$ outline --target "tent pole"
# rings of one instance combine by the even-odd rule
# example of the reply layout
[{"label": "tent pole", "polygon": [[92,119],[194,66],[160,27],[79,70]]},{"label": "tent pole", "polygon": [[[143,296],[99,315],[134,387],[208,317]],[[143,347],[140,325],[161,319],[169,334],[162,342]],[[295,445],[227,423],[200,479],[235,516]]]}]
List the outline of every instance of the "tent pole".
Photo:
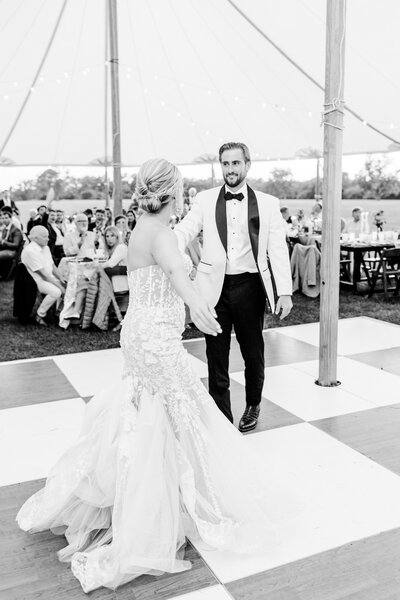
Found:
[{"label": "tent pole", "polygon": [[110,48],[111,84],[112,116],[113,150],[113,196],[114,216],[118,215],[122,213],[122,196],[121,173],[121,151],[120,128],[119,82],[118,36],[117,21],[117,9],[116,0],[109,0]]},{"label": "tent pole", "polygon": [[340,216],[341,202],[342,174],[343,100],[345,14],[345,0],[327,0],[326,39],[326,63],[325,82],[323,196],[322,254],[321,263],[320,333],[319,354],[319,377],[317,383],[322,386],[337,386],[337,346],[339,299]]},{"label": "tent pole", "polygon": [[108,98],[108,66],[109,54],[108,47],[109,49],[108,37],[109,21],[108,0],[105,0],[105,47],[104,86],[105,95],[104,106],[104,155],[105,159],[104,170],[104,184],[105,202],[105,206],[109,208],[109,193],[108,170]]}]

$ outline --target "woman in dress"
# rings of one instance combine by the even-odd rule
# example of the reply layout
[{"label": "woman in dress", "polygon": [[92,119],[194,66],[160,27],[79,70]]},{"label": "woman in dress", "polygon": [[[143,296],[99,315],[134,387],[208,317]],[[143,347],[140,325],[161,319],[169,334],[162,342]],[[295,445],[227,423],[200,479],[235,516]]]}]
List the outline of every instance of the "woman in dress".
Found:
[{"label": "woman in dress", "polygon": [[129,307],[121,331],[124,371],[122,382],[98,394],[89,402],[79,440],[61,458],[50,473],[44,488],[28,499],[18,513],[17,522],[22,529],[32,532],[48,529],[66,536],[68,546],[59,552],[60,560],[71,561],[71,568],[86,593],[103,585],[113,589],[143,574],[159,575],[164,572],[179,572],[192,567],[184,558],[185,541],[187,536],[198,546],[236,552],[253,552],[271,544],[272,527],[265,511],[266,493],[259,481],[261,469],[242,436],[219,410],[192,368],[190,358],[181,341],[185,315],[184,302],[189,306],[192,321],[205,333],[217,335],[220,330],[214,311],[199,295],[188,275],[191,269],[190,259],[179,251],[175,235],[169,226],[170,216],[182,202],[182,179],[177,167],[162,159],[146,161],[138,173],[136,193],[143,214],[131,235],[128,252]]}]

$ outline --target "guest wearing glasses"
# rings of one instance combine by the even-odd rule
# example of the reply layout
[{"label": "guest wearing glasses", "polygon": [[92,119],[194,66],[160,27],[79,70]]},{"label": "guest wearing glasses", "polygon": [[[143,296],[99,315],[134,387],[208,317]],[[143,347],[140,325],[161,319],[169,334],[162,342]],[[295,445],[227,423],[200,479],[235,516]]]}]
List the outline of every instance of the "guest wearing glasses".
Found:
[{"label": "guest wearing glasses", "polygon": [[64,250],[65,256],[81,258],[94,258],[95,252],[95,233],[88,231],[88,217],[83,213],[81,213],[76,216],[75,223],[75,229],[65,235],[63,246]]}]

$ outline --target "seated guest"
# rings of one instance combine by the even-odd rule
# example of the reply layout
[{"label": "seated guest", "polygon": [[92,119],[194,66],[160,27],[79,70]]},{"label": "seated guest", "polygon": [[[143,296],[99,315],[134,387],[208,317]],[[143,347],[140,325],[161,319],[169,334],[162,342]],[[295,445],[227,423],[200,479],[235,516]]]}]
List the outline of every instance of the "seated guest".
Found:
[{"label": "seated guest", "polygon": [[127,244],[128,244],[131,230],[128,227],[128,221],[126,216],[124,215],[120,215],[115,218],[115,227],[118,229],[120,238],[120,242]]},{"label": "seated guest", "polygon": [[54,261],[54,262],[57,267],[61,259],[64,255],[63,245],[64,241],[64,236],[61,231],[56,224],[56,212],[54,209],[50,209],[48,215],[47,228],[49,232],[49,241],[48,245]]},{"label": "seated guest", "polygon": [[25,266],[38,287],[39,292],[45,296],[37,310],[36,317],[36,321],[39,325],[46,326],[47,324],[44,319],[50,307],[59,302],[65,290],[60,276],[58,270],[54,264],[48,245],[49,237],[49,233],[47,228],[39,225],[32,228],[29,236],[30,242],[23,250],[21,256],[21,261]]},{"label": "seated guest", "polygon": [[88,218],[84,213],[80,213],[76,216],[74,229],[65,235],[63,245],[65,256],[73,256],[79,258],[93,258],[95,253],[95,233],[88,231]]},{"label": "seated guest", "polygon": [[15,226],[12,221],[12,210],[10,207],[4,206],[1,211],[3,226],[1,233],[0,244],[0,277],[4,277],[8,271],[13,261],[20,249],[23,241],[23,237],[20,229]]},{"label": "seated guest", "polygon": [[104,248],[105,244],[104,240],[105,224],[106,218],[104,209],[98,208],[95,211],[95,218],[94,222],[89,224],[89,231],[93,231],[95,235],[95,248],[104,252]]},{"label": "seated guest", "polygon": [[290,216],[290,212],[288,207],[284,206],[280,208],[280,210],[282,217],[286,223],[291,224],[292,224],[292,217]]},{"label": "seated guest", "polygon": [[27,226],[27,231],[28,235],[29,233],[33,226],[40,225],[46,226],[48,217],[47,210],[47,206],[43,205],[40,205],[37,210],[37,212],[35,216],[28,221]]},{"label": "seated guest", "polygon": [[132,231],[136,225],[136,218],[135,214],[133,210],[128,210],[127,213],[127,217],[128,227],[130,231]]},{"label": "seated guest", "polygon": [[126,274],[113,274],[112,270],[117,271],[116,267],[127,267],[127,257],[128,249],[126,244],[120,242],[119,230],[114,226],[109,226],[105,232],[105,244],[107,261],[101,264],[101,267],[108,270],[108,273],[112,281],[114,291],[124,291],[128,289],[128,286]]},{"label": "seated guest", "polygon": [[55,223],[57,227],[60,231],[64,237],[67,232],[67,228],[65,216],[64,211],[60,209],[56,209],[56,219]]},{"label": "seated guest", "polygon": [[352,218],[347,221],[344,231],[344,233],[354,233],[356,238],[359,236],[361,228],[361,221],[362,207],[354,207],[352,211]]},{"label": "seated guest", "polygon": [[8,207],[14,210],[14,209],[18,211],[17,207],[15,203],[11,198],[9,190],[5,190],[0,193],[0,209],[1,211],[4,207]]},{"label": "seated guest", "polygon": [[106,227],[111,226],[112,226],[113,217],[111,209],[108,207],[106,207],[105,210],[105,215],[106,219],[105,224]]}]

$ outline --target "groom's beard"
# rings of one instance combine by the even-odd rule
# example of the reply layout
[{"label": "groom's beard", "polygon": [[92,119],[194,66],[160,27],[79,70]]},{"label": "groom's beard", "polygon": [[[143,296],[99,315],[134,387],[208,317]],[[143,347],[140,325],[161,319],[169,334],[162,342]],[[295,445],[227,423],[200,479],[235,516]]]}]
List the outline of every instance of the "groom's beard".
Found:
[{"label": "groom's beard", "polygon": [[226,185],[231,188],[235,188],[241,185],[241,183],[245,180],[246,176],[246,174],[226,174],[228,175],[223,175],[224,180]]}]

